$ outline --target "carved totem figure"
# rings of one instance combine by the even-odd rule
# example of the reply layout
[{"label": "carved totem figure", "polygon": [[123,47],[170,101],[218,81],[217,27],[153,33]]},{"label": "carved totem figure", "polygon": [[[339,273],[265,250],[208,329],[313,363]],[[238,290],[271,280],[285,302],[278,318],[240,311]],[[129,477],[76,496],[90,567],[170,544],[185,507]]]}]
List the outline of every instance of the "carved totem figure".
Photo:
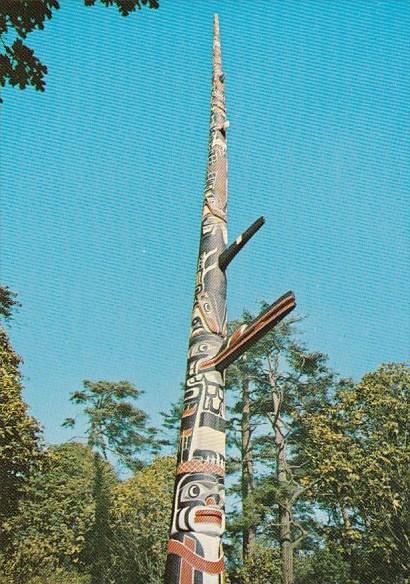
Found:
[{"label": "carved totem figure", "polygon": [[224,370],[254,342],[262,336],[296,306],[292,291],[284,295],[251,323],[240,328],[227,339],[226,306],[226,268],[235,255],[264,223],[264,219],[260,218],[227,248],[227,179],[226,134],[228,124],[226,117],[218,17],[214,16],[212,92],[208,161],[202,217],[202,224],[188,356],[184,402],[181,424],[171,527],[164,584],[222,584],[224,567],[221,539],[225,526],[224,503],[225,435],[224,402]]}]

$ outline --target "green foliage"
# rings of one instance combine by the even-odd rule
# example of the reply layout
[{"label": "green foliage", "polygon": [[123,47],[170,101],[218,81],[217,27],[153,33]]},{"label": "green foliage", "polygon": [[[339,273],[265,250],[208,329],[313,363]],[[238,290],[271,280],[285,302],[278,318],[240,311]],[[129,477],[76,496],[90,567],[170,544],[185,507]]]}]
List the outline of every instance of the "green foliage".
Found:
[{"label": "green foliage", "polygon": [[140,581],[149,584],[161,584],[164,570],[175,473],[175,460],[171,458],[159,458],[128,480],[117,482],[109,465],[86,445],[67,443],[51,449],[48,467],[29,481],[17,515],[6,527],[14,536],[7,555],[8,559],[3,568],[7,575],[6,584],[90,584],[94,582],[112,584],[133,584]]},{"label": "green foliage", "polygon": [[[108,7],[113,5],[117,6],[118,9],[121,15],[126,16],[138,9],[142,9],[143,6],[147,6],[148,8],[155,9],[159,8],[159,0],[98,0],[103,6]],[[85,6],[92,6],[96,4],[97,0],[84,0]]]},{"label": "green foliage", "polygon": [[[360,584],[351,580],[349,576],[349,565],[343,557],[343,553],[340,550],[327,548],[318,549],[313,553],[297,559],[295,584]],[[367,582],[363,580],[363,584],[372,584],[371,579]]]},{"label": "green foliage", "polygon": [[[0,38],[3,52],[0,53],[0,84],[3,88],[6,83],[24,89],[29,86],[33,87],[37,90],[44,91],[45,87],[45,76],[47,72],[47,68],[32,50],[21,40],[26,38],[31,31],[44,29],[45,21],[51,19],[54,11],[60,8],[60,3],[56,0],[2,0],[0,4]],[[122,16],[126,16],[145,6],[152,9],[160,8],[158,0],[98,0],[98,4],[108,7],[115,5]],[[97,0],[84,0],[84,6],[92,6],[96,4]],[[15,37],[13,42],[9,41],[11,37]]]},{"label": "green foliage", "polygon": [[165,439],[163,439],[161,443],[162,445],[171,447],[173,453],[178,450],[179,442],[179,432],[181,424],[181,418],[183,409],[184,393],[184,384],[180,384],[180,389],[181,391],[180,396],[176,402],[172,403],[168,412],[161,411],[160,414],[163,419],[161,430],[162,434],[165,435]]},{"label": "green foliage", "polygon": [[[25,582],[32,577],[54,572],[59,569],[76,570],[85,570],[89,562],[89,536],[94,524],[95,510],[94,483],[94,455],[86,445],[69,443],[50,448],[48,464],[27,483],[24,494],[19,506],[19,513],[5,525],[8,533],[13,536],[8,552],[7,572],[14,578],[13,582]],[[103,473],[111,484],[115,480],[108,464],[104,463]]]},{"label": "green foliage", "polygon": [[[83,412],[88,418],[87,434],[89,446],[102,454],[105,459],[110,450],[122,463],[131,468],[141,468],[143,450],[149,448],[156,451],[158,447],[155,437],[156,429],[147,426],[148,417],[144,411],[136,407],[134,402],[138,399],[141,393],[134,385],[127,381],[112,382],[106,381],[99,381],[95,382],[86,380],[83,383],[83,389],[72,393],[70,400],[74,403],[83,407]],[[74,427],[75,419],[69,418],[62,424],[67,427]]]},{"label": "green foliage", "polygon": [[[300,421],[309,413],[316,411],[327,398],[334,382],[334,377],[327,364],[326,356],[318,352],[311,352],[300,341],[297,325],[301,318],[288,318],[283,321],[249,350],[245,356],[228,369],[226,388],[236,397],[228,418],[229,437],[228,442],[229,453],[228,467],[231,472],[241,471],[241,482],[232,489],[235,493],[241,493],[242,509],[231,514],[228,527],[232,538],[236,538],[238,530],[245,534],[249,528],[255,528],[258,537],[263,535],[281,544],[280,525],[283,520],[282,509],[289,509],[290,537],[292,544],[298,541],[304,529],[313,525],[314,506],[305,499],[300,481],[300,469],[306,464],[301,448],[304,437],[304,427]],[[243,322],[253,321],[254,315],[244,311]],[[243,441],[246,425],[249,436]],[[230,328],[235,328],[241,323],[232,323]],[[244,400],[247,394],[249,402],[248,407]],[[244,479],[249,485],[244,490]],[[266,308],[266,303],[262,303],[262,310]],[[249,475],[249,463],[253,470]]]},{"label": "green foliage", "polygon": [[[62,569],[58,569],[47,572],[29,579],[26,584],[89,584],[89,576],[75,572]],[[13,584],[14,580],[10,579],[8,575],[0,576],[0,584]]]},{"label": "green foliage", "polygon": [[[4,53],[0,53],[0,83],[3,87],[7,82],[22,89],[31,86],[40,91],[44,91],[45,84],[44,77],[47,72],[47,67],[43,64],[29,47],[23,43],[21,39],[25,39],[29,33],[36,29],[43,29],[45,20],[52,18],[52,11],[59,8],[58,0],[3,0],[0,9],[0,34]],[[7,39],[13,34],[18,37],[10,44]]]},{"label": "green foliage", "polygon": [[[43,457],[40,428],[36,420],[29,415],[27,406],[23,400],[22,395],[21,375],[19,371],[20,357],[15,353],[3,328],[0,327],[0,486],[0,526],[9,518],[15,514],[19,500],[26,482],[41,464]],[[5,533],[0,529],[0,543],[1,547],[5,545]],[[10,308],[10,304],[5,303],[6,308]]]},{"label": "green foliage", "polygon": [[[93,382],[85,380],[83,384],[83,390],[72,392],[71,401],[83,407],[83,412],[88,418],[87,434],[89,447],[95,451],[94,464],[94,485],[95,517],[90,537],[91,547],[90,561],[91,573],[91,584],[104,584],[109,582],[109,570],[113,562],[113,546],[111,542],[111,531],[109,523],[110,503],[108,488],[101,470],[100,453],[106,461],[108,451],[112,452],[122,463],[133,469],[141,468],[142,464],[142,451],[148,448],[155,451],[158,445],[154,437],[157,431],[147,426],[147,416],[144,411],[136,407],[134,402],[139,398],[140,391],[127,381],[114,382],[102,381]],[[76,422],[72,419],[67,419],[64,425],[72,427]]]},{"label": "green foliage", "polygon": [[253,546],[237,573],[231,577],[232,582],[240,580],[241,584],[280,584],[281,580],[280,559],[280,554],[278,548],[265,547],[259,544]]},{"label": "green foliage", "polygon": [[374,583],[389,583],[402,582],[410,576],[408,561],[410,554],[410,469],[409,425],[410,415],[410,369],[403,364],[388,364],[367,375],[356,385],[349,383],[340,384],[333,400],[319,411],[308,416],[305,421],[306,428],[305,452],[309,459],[309,464],[305,469],[304,483],[310,488],[311,496],[333,513],[333,523],[328,531],[328,537],[339,540],[354,564],[353,572],[359,579],[366,576]]},{"label": "green foliage", "polygon": [[[410,370],[405,364],[388,364],[365,376],[357,385],[347,379],[336,383],[323,354],[309,352],[295,337],[294,323],[285,321],[229,370],[227,388],[238,397],[230,412],[231,469],[245,473],[230,490],[241,498],[241,512],[233,512],[229,519],[230,539],[226,547],[231,584],[279,584],[283,580],[283,509],[287,507],[291,552],[295,557],[295,584],[408,584],[410,575],[407,560],[410,555]],[[73,393],[71,400],[80,406],[87,418],[88,445],[70,443],[44,449],[38,424],[29,415],[21,394],[20,358],[15,353],[4,330],[0,328],[0,520],[2,524],[2,549],[0,553],[0,584],[162,584],[175,474],[174,458],[160,457],[144,468],[144,451],[159,449],[155,429],[149,427],[147,415],[134,404],[141,393],[129,382],[85,381],[82,389]],[[137,473],[131,478],[119,483],[106,459],[110,451]],[[7,287],[0,287],[0,314],[8,321],[16,304],[15,296]],[[167,431],[175,431],[180,421],[180,402],[164,418]],[[250,532],[255,527],[253,535],[241,564],[236,535]],[[248,443],[241,440],[246,429]]]},{"label": "green foliage", "polygon": [[134,477],[117,485],[113,491],[111,514],[111,518],[113,560],[110,575],[110,582],[121,584],[135,584],[135,582],[144,582],[148,584],[162,584],[165,565],[167,540],[168,540],[175,474],[175,459],[170,457],[156,459],[153,463],[137,473]]},{"label": "green foliage", "polygon": [[91,574],[91,584],[103,584],[108,581],[106,575],[112,560],[111,545],[111,532],[109,522],[111,481],[107,479],[104,461],[98,453],[94,453],[94,468],[93,497],[95,505],[94,519],[92,527],[89,534],[89,562]]},{"label": "green foliage", "polygon": [[12,318],[13,310],[22,305],[16,300],[17,294],[12,291],[9,287],[0,284],[0,317],[4,318],[6,322]]}]

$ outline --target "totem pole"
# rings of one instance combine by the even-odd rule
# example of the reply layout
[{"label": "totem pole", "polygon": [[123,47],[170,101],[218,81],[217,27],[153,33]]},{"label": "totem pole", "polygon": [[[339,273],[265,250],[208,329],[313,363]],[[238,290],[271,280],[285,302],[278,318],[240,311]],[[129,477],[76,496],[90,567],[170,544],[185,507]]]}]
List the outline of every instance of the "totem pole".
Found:
[{"label": "totem pole", "polygon": [[218,16],[214,16],[213,67],[208,161],[202,217],[201,234],[189,346],[183,411],[182,415],[171,526],[165,577],[165,584],[222,584],[224,567],[221,537],[224,531],[224,478],[225,456],[224,381],[224,370],[295,307],[295,300],[292,292],[287,293],[249,324],[243,325],[227,339],[226,306],[226,268],[238,252],[265,222],[262,216],[227,248],[227,180],[226,135],[228,124],[226,118],[224,92],[224,75],[222,71]]}]

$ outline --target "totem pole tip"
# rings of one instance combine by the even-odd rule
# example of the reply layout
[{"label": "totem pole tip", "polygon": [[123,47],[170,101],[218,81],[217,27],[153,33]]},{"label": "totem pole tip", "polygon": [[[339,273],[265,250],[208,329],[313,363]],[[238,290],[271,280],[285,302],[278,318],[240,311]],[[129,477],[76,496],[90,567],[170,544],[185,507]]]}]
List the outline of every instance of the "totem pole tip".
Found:
[{"label": "totem pole tip", "polygon": [[222,73],[221,66],[221,53],[220,38],[219,23],[219,19],[218,14],[214,14],[213,27],[213,62],[214,74],[220,75]]},{"label": "totem pole tip", "polygon": [[213,21],[213,25],[214,39],[218,41],[219,43],[219,18],[218,14],[214,14]]}]

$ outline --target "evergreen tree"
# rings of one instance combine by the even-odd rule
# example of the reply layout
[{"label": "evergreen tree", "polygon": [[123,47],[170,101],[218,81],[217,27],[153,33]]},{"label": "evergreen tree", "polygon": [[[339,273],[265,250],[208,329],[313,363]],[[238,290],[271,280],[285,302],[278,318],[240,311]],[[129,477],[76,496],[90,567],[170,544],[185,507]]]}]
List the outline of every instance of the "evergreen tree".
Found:
[{"label": "evergreen tree", "polygon": [[[95,515],[90,539],[91,545],[91,584],[108,584],[108,574],[112,560],[110,543],[112,536],[109,521],[110,505],[108,489],[102,469],[103,461],[107,461],[109,451],[122,463],[133,470],[143,466],[143,454],[146,449],[157,451],[159,447],[155,437],[157,430],[147,425],[148,418],[145,412],[136,406],[135,402],[141,393],[134,385],[127,381],[113,382],[84,380],[82,389],[71,394],[71,401],[83,407],[83,412],[87,417],[87,444],[94,453],[94,481]],[[72,417],[63,422],[66,427],[73,427],[76,423]]]},{"label": "evergreen tree", "polygon": [[170,448],[170,454],[175,455],[178,449],[179,443],[179,434],[181,423],[181,418],[183,409],[184,393],[184,384],[180,383],[180,390],[181,390],[179,399],[175,402],[172,402],[168,412],[161,411],[160,414],[163,419],[161,426],[161,432],[164,437],[161,442],[162,445]]},{"label": "evergreen tree", "polygon": [[[314,526],[313,506],[304,499],[305,488],[299,481],[299,470],[305,462],[301,454],[300,444],[303,439],[303,428],[301,421],[308,411],[314,411],[331,390],[333,377],[326,364],[326,358],[323,354],[310,352],[299,342],[296,327],[297,319],[287,319],[278,326],[251,349],[244,358],[228,370],[227,389],[235,392],[237,398],[229,416],[230,432],[230,443],[234,442],[234,450],[230,458],[237,462],[236,469],[240,474],[240,488],[236,489],[242,501],[242,512],[232,514],[230,525],[232,535],[240,529],[242,536],[243,557],[245,562],[255,542],[264,536],[276,541],[281,553],[282,584],[294,584],[294,553],[303,540],[307,543],[307,525]],[[242,317],[245,323],[254,317],[246,311]]]}]

